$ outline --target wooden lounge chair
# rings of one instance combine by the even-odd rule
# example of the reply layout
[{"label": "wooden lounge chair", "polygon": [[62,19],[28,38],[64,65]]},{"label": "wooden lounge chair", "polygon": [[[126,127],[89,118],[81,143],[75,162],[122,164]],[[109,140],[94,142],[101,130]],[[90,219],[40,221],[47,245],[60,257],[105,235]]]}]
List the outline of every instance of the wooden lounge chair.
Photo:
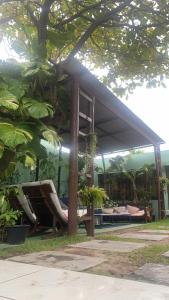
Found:
[{"label": "wooden lounge chair", "polygon": [[[56,192],[55,187],[52,180],[42,180],[44,181],[31,182],[20,184],[19,186],[22,191],[21,195],[17,197],[19,202],[30,221],[32,223],[35,225],[39,224],[40,226],[57,228],[60,233],[66,232],[68,228],[68,209],[59,199]],[[87,224],[89,219],[86,215],[87,211],[83,209],[77,211],[78,222],[84,222],[86,229],[88,228]]]}]

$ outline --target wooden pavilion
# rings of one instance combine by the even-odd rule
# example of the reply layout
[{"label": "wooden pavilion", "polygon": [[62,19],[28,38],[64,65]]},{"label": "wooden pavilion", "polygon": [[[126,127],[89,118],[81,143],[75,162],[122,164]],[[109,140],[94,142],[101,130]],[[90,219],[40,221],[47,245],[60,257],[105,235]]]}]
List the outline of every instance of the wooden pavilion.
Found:
[{"label": "wooden pavilion", "polygon": [[[159,217],[161,217],[161,212],[163,205],[163,201],[160,188],[159,176],[161,176],[161,168],[160,145],[165,142],[140,119],[121,102],[115,95],[81,64],[75,59],[68,62],[63,62],[62,67],[63,73],[68,75],[69,79],[69,90],[71,94],[71,103],[70,128],[66,128],[62,132],[65,143],[70,149],[70,162],[69,185],[69,211],[68,215],[69,223],[69,234],[75,234],[77,230],[77,200],[78,178],[78,151],[83,149],[85,144],[84,140],[88,133],[96,133],[98,142],[97,145],[97,153],[102,155],[102,154],[142,147],[153,146],[155,155],[157,179],[158,200],[159,208]],[[89,210],[90,218],[90,235],[94,234],[93,210]],[[88,177],[88,184],[92,186],[93,180],[93,170],[92,163]]]}]

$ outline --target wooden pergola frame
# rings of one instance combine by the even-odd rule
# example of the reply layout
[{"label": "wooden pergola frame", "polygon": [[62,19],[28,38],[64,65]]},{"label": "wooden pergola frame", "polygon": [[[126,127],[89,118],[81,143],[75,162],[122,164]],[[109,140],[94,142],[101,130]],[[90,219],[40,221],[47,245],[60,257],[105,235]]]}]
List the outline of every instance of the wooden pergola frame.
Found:
[{"label": "wooden pergola frame", "polygon": [[[145,124],[109,91],[103,84],[75,59],[70,64],[63,63],[63,69],[71,78],[72,85],[71,86],[71,103],[70,126],[70,141],[69,145],[70,151],[69,191],[68,228],[69,236],[77,233],[77,209],[78,171],[78,158],[79,144],[78,139],[80,133],[86,135],[81,130],[79,119],[80,96],[85,96],[90,102],[90,99],[95,99],[96,106],[100,102],[109,115],[112,113],[112,117],[102,118],[100,121],[94,120],[97,116],[97,112],[92,111],[93,115],[93,120],[92,125],[90,129],[92,133],[95,130],[99,130],[99,139],[107,138],[110,143],[116,142],[119,146],[118,150],[128,150],[134,147],[154,146],[157,180],[158,203],[159,213],[159,218],[161,218],[161,212],[163,208],[163,197],[161,192],[159,176],[162,174],[160,150],[160,144],[165,142]],[[120,128],[111,133],[109,129],[111,128],[107,125],[106,130],[101,127],[104,126],[110,122],[118,122],[119,120],[123,121],[126,127],[121,129]],[[89,218],[89,229],[88,234],[92,236],[94,235],[94,209],[88,210]],[[130,144],[124,141],[120,136],[121,134],[126,135],[131,133],[132,138],[132,132],[135,140],[131,138]],[[104,141],[99,153],[102,155],[108,151],[104,151]],[[93,177],[92,175],[88,181],[89,186],[93,184]],[[81,113],[82,117],[89,121],[90,117]],[[142,141],[139,143],[139,136]],[[92,164],[91,166],[91,172],[93,169]],[[136,137],[136,133],[138,134],[138,138]],[[114,150],[112,145],[112,152]],[[102,97],[100,101],[99,97]]]}]

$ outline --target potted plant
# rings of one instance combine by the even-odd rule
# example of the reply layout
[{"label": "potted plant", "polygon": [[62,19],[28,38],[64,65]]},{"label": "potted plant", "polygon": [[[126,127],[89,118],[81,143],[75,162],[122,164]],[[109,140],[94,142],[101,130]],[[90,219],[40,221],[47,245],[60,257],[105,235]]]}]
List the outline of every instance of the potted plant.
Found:
[{"label": "potted plant", "polygon": [[100,208],[104,205],[103,204],[108,197],[104,189],[99,187],[94,186],[90,187],[86,187],[86,185],[83,189],[79,190],[78,195],[79,195],[79,199],[82,203],[85,206],[90,207],[92,205],[94,207]]},{"label": "potted plant", "polygon": [[24,243],[26,235],[27,230],[29,226],[27,225],[18,224],[21,219],[22,213],[22,212],[18,210],[14,210],[10,205],[8,197],[9,193],[12,190],[8,188],[1,188],[0,199],[0,224],[1,240],[10,244],[19,244]]}]

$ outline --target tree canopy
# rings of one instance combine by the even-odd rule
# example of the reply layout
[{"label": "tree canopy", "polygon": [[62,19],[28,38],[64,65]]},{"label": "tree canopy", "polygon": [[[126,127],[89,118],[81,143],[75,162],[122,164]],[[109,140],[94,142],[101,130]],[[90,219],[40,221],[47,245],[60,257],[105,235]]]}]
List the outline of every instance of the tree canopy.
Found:
[{"label": "tree canopy", "polygon": [[123,91],[124,81],[130,91],[138,84],[139,85],[146,81],[148,85],[155,86],[163,83],[163,78],[169,76],[169,58],[168,54],[169,28],[169,0],[61,0],[24,0],[20,1],[12,0],[0,0],[0,11],[1,39],[8,40],[11,46],[19,55],[28,59],[33,60],[53,62],[58,65],[62,60],[69,59],[76,56],[82,61],[86,61],[90,63],[95,67],[106,68],[108,73],[104,79],[106,84],[117,88],[116,91]]}]

